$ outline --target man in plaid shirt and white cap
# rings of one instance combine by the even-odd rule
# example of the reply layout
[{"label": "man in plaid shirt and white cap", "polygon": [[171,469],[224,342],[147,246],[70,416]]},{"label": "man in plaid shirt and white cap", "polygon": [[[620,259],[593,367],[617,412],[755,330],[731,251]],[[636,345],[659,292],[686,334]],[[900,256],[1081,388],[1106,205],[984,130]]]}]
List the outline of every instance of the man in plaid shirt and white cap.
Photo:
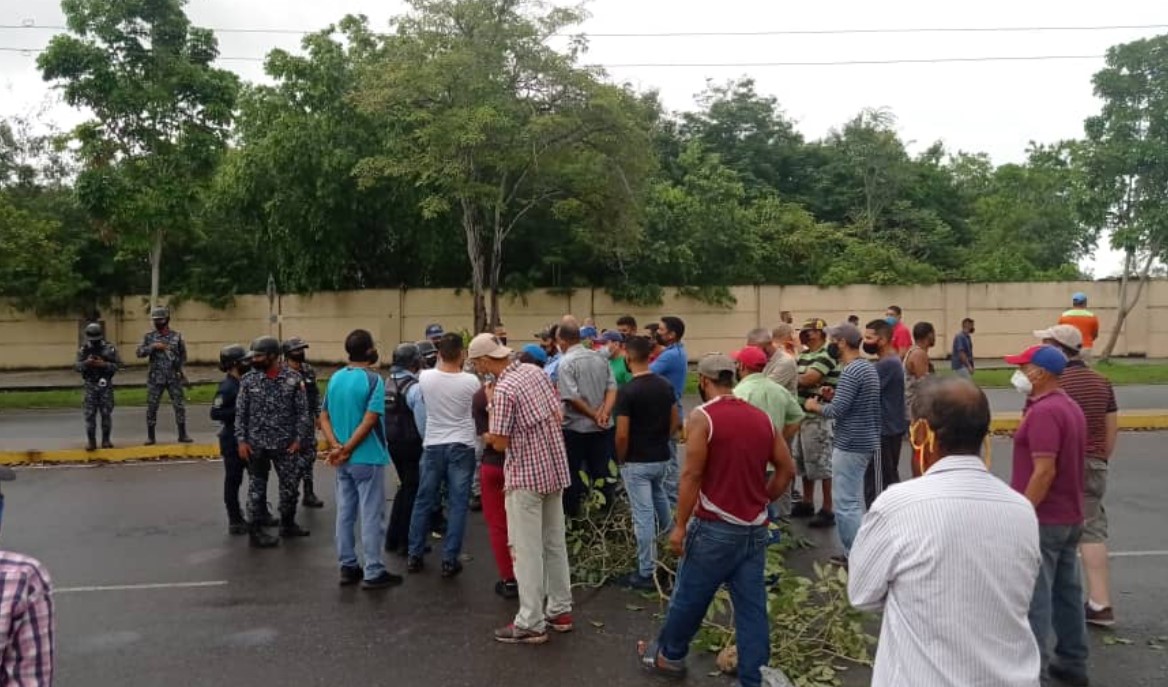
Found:
[{"label": "man in plaid shirt and white cap", "polygon": [[[44,566],[35,559],[0,549],[0,625],[5,631],[0,656],[0,685],[13,684],[32,687],[52,685],[54,659],[54,616],[51,580]],[[7,467],[0,467],[0,481],[12,481],[15,477],[14,471]],[[3,494],[0,492],[0,516],[3,511]]]},{"label": "man in plaid shirt and white cap", "polygon": [[498,381],[487,385],[489,428],[487,440],[496,451],[505,452],[504,475],[508,532],[515,562],[515,573],[521,605],[513,623],[494,632],[499,642],[536,644],[548,641],[547,628],[563,633],[572,630],[570,581],[562,493],[570,484],[567,459],[561,428],[561,402],[558,393],[541,368],[512,360],[512,351],[491,334],[480,334],[470,342],[468,356],[480,376],[492,375]]}]

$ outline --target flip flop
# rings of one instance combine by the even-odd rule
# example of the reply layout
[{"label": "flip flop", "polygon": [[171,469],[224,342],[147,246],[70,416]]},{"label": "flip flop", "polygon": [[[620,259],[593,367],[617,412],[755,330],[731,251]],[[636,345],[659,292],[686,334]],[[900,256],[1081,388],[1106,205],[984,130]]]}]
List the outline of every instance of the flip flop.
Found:
[{"label": "flip flop", "polygon": [[671,660],[662,655],[656,641],[651,642],[637,641],[637,651],[642,667],[646,670],[661,676],[677,679],[685,678],[687,671],[684,660]]}]

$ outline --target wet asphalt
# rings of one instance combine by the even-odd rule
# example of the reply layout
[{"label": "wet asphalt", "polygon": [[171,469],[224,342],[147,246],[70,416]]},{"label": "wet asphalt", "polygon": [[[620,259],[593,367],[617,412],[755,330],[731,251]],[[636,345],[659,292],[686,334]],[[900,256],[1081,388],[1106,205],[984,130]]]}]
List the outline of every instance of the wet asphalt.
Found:
[{"label": "wet asphalt", "polygon": [[[524,684],[632,686],[662,684],[639,670],[633,656],[635,641],[653,634],[657,604],[620,589],[576,590],[577,631],[538,647],[501,646],[490,640],[491,629],[509,621],[515,605],[493,595],[494,573],[481,516],[472,513],[465,548],[471,559],[461,577],[443,581],[432,567],[397,588],[379,592],[337,587],[332,534],[334,498],[324,493],[328,507],[300,517],[313,536],[267,552],[248,549],[244,538],[227,536],[221,501],[221,465],[211,462],[73,468],[24,468],[15,482],[3,484],[6,499],[0,547],[38,557],[48,566],[57,587],[58,685],[113,686],[290,684],[294,685],[493,685]],[[1160,687],[1168,683],[1168,653],[1150,646],[1168,634],[1168,466],[1163,448],[1168,433],[1122,434],[1108,499],[1112,530],[1114,592],[1120,624],[1112,635],[1132,643],[1104,644],[1105,633],[1092,631],[1091,671],[1095,686]],[[820,546],[793,556],[796,569],[835,553],[834,533],[804,532]],[[709,656],[694,656],[687,685],[726,685],[730,681],[706,676],[713,666]],[[1009,444],[995,441],[994,473],[1009,474]],[[845,687],[867,685],[867,670],[848,670]],[[174,584],[203,586],[111,589],[101,587]],[[330,485],[329,468],[318,466],[318,484]],[[402,560],[390,558],[391,570],[402,571]]]}]

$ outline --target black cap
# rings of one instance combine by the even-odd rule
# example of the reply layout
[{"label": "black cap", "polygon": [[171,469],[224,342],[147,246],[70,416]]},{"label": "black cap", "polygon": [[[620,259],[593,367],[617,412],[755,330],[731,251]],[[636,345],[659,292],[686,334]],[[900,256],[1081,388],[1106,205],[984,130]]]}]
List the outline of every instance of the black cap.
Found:
[{"label": "black cap", "polygon": [[285,355],[292,352],[309,348],[309,344],[300,337],[291,337],[282,343],[282,350]]},{"label": "black cap", "polygon": [[262,336],[253,340],[250,347],[250,351],[251,355],[264,355],[279,356],[281,353],[281,344],[275,337],[269,336]]}]

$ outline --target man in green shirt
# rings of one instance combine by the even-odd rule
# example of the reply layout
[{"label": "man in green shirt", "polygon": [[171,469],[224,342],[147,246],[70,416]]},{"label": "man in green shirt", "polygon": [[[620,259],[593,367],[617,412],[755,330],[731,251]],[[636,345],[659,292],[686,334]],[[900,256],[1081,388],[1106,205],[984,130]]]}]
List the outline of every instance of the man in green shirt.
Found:
[{"label": "man in green shirt", "polygon": [[597,343],[602,346],[599,350],[608,356],[610,366],[619,389],[633,379],[633,375],[628,366],[625,358],[624,337],[619,331],[608,330],[600,338]]},{"label": "man in green shirt", "polygon": [[[812,518],[808,526],[815,528],[834,527],[835,519],[833,508],[831,456],[833,439],[831,421],[815,413],[808,412],[798,435],[793,443],[793,453],[803,485],[802,500],[793,507],[792,516],[798,518]],[[800,343],[806,348],[797,358],[797,380],[800,403],[805,407],[807,400],[818,396],[823,387],[836,387],[840,374],[839,367],[827,344],[826,322],[819,318],[811,318],[804,322],[799,334]],[[821,483],[823,504],[817,514],[814,507],[815,482]]]}]

